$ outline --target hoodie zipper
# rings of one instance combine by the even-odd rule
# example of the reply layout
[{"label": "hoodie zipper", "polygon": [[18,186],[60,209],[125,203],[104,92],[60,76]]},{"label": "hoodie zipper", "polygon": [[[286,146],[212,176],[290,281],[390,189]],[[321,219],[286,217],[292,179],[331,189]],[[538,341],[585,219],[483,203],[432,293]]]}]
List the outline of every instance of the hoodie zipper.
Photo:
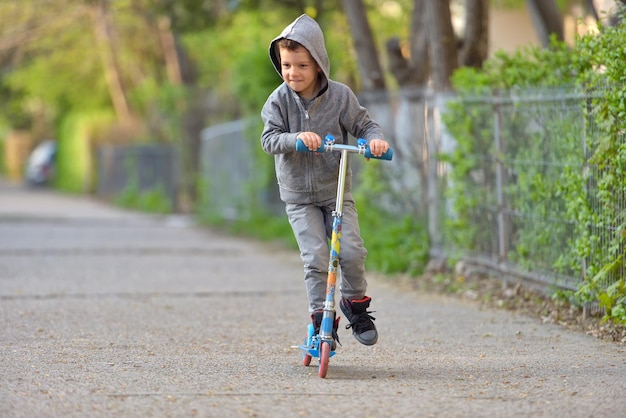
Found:
[{"label": "hoodie zipper", "polygon": [[[299,96],[297,101],[304,115],[305,119],[305,131],[311,131],[310,124],[310,116],[309,109],[307,109],[304,103]],[[306,159],[307,163],[307,172],[312,173],[313,163],[313,156],[311,155]],[[308,184],[311,189],[315,194],[315,187],[314,185],[315,181],[312,175],[310,174],[307,177]],[[310,107],[313,108],[318,101],[314,99],[310,104]]]},{"label": "hoodie zipper", "polygon": [[[311,131],[310,124],[310,114],[309,110],[314,110],[314,109],[319,102],[316,97],[309,105],[309,109],[308,110],[301,101],[302,108],[305,116],[306,126],[307,131]],[[318,135],[322,135],[324,133],[318,133]]]}]

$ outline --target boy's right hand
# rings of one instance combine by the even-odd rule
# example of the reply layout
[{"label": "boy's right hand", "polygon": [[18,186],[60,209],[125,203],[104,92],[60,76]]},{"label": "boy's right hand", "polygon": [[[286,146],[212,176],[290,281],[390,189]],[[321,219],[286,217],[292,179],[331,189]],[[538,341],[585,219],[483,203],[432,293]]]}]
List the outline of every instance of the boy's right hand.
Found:
[{"label": "boy's right hand", "polygon": [[317,134],[313,132],[301,132],[296,138],[302,140],[305,146],[311,151],[315,151],[319,149],[322,145],[322,141],[321,137]]}]

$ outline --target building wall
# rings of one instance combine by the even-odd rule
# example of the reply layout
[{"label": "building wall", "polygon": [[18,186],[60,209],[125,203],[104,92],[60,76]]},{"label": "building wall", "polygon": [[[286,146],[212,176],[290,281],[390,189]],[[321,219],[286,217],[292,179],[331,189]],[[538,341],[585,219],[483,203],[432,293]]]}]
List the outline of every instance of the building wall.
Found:
[{"label": "building wall", "polygon": [[521,48],[531,44],[538,45],[539,41],[534,28],[528,9],[524,8],[520,10],[501,10],[491,9],[489,35],[490,55],[493,55],[496,51],[503,50],[507,52],[513,52]]},{"label": "building wall", "polygon": [[[527,7],[514,11],[491,8],[489,35],[490,55],[493,55],[496,51],[503,50],[510,53],[529,45],[539,45],[539,40]],[[582,7],[573,7],[564,17],[564,38],[571,46],[574,42],[576,37],[590,31],[597,31],[596,21],[591,16],[586,15]],[[605,0],[606,5],[600,1],[596,1],[601,16],[607,16],[601,12],[611,11],[614,0]]]}]

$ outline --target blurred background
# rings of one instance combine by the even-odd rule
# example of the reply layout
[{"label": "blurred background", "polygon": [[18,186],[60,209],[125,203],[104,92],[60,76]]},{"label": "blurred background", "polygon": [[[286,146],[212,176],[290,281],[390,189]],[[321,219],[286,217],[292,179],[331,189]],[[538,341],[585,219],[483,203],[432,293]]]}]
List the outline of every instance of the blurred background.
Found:
[{"label": "blurred background", "polygon": [[[604,151],[601,138],[623,138],[624,102],[623,85],[585,95],[589,86],[624,81],[622,0],[4,0],[0,4],[0,176],[14,183],[94,196],[126,207],[153,212],[191,214],[214,225],[233,221],[237,231],[268,238],[291,236],[277,197],[272,158],[260,152],[260,108],[281,80],[268,59],[268,42],[302,12],[316,18],[324,30],[333,79],[351,86],[385,130],[397,153],[392,169],[354,167],[365,189],[379,193],[362,192],[364,232],[371,251],[370,264],[381,271],[421,273],[430,259],[468,257],[476,264],[510,274],[514,268],[552,285],[565,277],[562,288],[574,291],[589,277],[598,277],[613,309],[626,320],[626,286],[623,279],[624,199],[616,206],[606,201],[625,181],[611,173],[610,182],[579,177],[596,148]],[[608,220],[590,234],[588,225],[598,212],[589,211],[590,189],[598,199],[595,204]],[[381,226],[367,213],[384,212],[389,222]],[[536,173],[518,161],[539,161],[543,164]],[[562,165],[569,160],[576,169],[564,180]],[[482,88],[479,102],[458,101]],[[598,300],[596,284],[580,300]],[[519,163],[505,166],[499,156],[515,151],[510,160]],[[621,162],[625,149],[619,148],[609,157]],[[527,115],[519,111],[521,102],[534,106]],[[591,107],[599,96],[609,108]],[[603,240],[597,260],[591,249]],[[475,190],[471,200],[460,198],[467,190]],[[550,99],[550,111],[535,106]],[[486,136],[489,145],[474,150]],[[572,154],[559,153],[574,143]],[[545,151],[559,142],[559,152]],[[371,182],[386,177],[384,187]],[[489,185],[494,193],[480,194]],[[560,127],[548,127],[558,119]],[[600,141],[591,146],[588,137]],[[581,208],[571,202],[587,202]]]},{"label": "blurred background", "polygon": [[[40,143],[54,138],[58,143],[53,186],[66,191],[86,193],[98,192],[98,175],[111,175],[96,165],[132,144],[167,144],[176,148],[184,168],[175,208],[188,211],[194,200],[201,130],[207,127],[258,113],[265,99],[280,81],[267,59],[267,44],[288,23],[302,13],[308,13],[323,25],[331,58],[333,78],[352,86],[357,92],[390,90],[432,82],[428,68],[438,72],[437,81],[445,83],[454,67],[466,65],[478,66],[493,52],[502,49],[512,51],[530,44],[546,44],[548,32],[573,42],[579,18],[592,25],[601,13],[612,10],[612,1],[570,0],[455,0],[435,2],[450,9],[441,13],[439,28],[426,23],[428,0],[373,0],[365,1],[297,0],[287,1],[251,0],[1,0],[0,7],[0,127],[1,172],[13,181],[23,180],[27,155]],[[428,54],[426,44],[429,37],[443,40],[451,29],[460,55],[457,63],[446,62],[445,53]],[[39,183],[53,174],[51,169],[30,181]],[[99,193],[111,194],[105,189],[110,181],[101,181]],[[151,150],[162,157],[157,147]]]}]

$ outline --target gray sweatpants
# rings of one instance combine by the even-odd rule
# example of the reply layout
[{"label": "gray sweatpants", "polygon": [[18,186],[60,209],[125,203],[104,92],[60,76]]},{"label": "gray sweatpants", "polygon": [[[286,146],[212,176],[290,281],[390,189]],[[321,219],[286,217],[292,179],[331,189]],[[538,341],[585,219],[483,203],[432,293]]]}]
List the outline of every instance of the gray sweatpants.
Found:
[{"label": "gray sweatpants", "polygon": [[[329,240],[331,236],[333,220],[332,213],[335,208],[335,199],[315,204],[286,204],[286,212],[300,250],[302,260],[304,264],[304,276],[310,312],[323,308],[326,292],[326,287],[329,257]],[[365,295],[367,284],[365,277],[365,262],[367,251],[364,247],[359,228],[357,212],[350,194],[346,193],[344,200],[341,242],[339,260],[341,271],[341,280],[338,275],[338,284],[342,297],[349,299],[362,299]]]}]

